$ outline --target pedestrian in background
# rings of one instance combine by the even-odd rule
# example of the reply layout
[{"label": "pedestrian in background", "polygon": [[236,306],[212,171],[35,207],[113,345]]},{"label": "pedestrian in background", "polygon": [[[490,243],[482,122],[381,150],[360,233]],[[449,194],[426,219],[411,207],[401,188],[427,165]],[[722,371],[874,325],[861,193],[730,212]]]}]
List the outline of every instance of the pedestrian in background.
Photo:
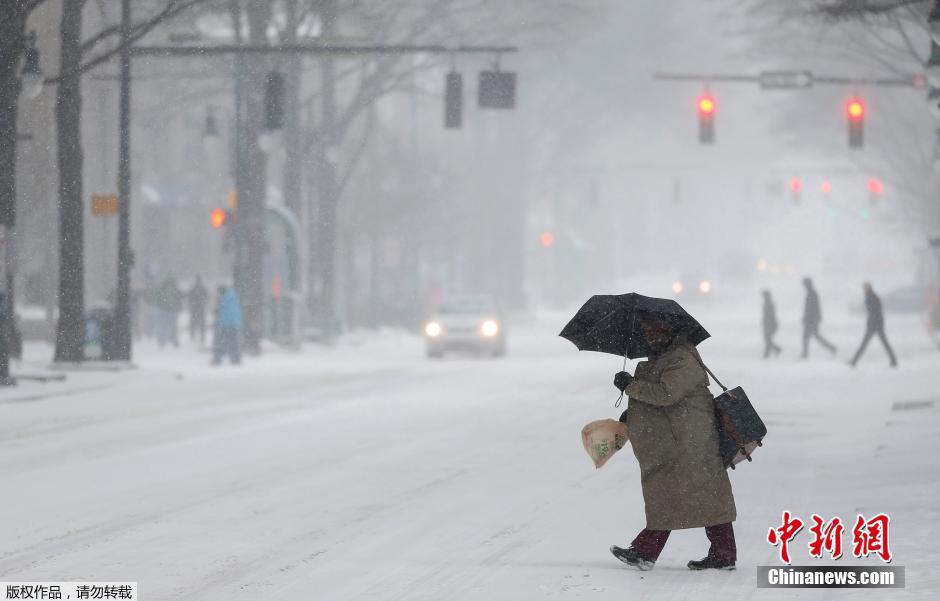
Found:
[{"label": "pedestrian in background", "polygon": [[826,348],[835,356],[837,348],[819,333],[819,327],[822,320],[822,316],[819,296],[814,288],[812,280],[808,277],[803,279],[803,283],[806,293],[802,323],[803,327],[802,358],[807,359],[809,340],[814,337],[822,346]]},{"label": "pedestrian in background", "polygon": [[882,303],[869,282],[864,282],[863,287],[867,315],[866,330],[860,346],[850,363],[854,368],[864,352],[870,340],[874,335],[878,335],[889,357],[891,367],[897,367],[897,360],[886,336]]},{"label": "pedestrian in background", "polygon": [[197,274],[196,280],[193,286],[189,291],[187,295],[189,314],[190,341],[198,340],[201,347],[204,343],[206,326],[206,311],[208,300],[208,293],[200,278]]},{"label": "pedestrian in background", "polygon": [[778,330],[778,324],[775,307],[770,291],[766,289],[762,290],[763,297],[762,318],[763,335],[765,344],[763,358],[768,358],[772,353],[777,357],[781,352],[782,348],[773,341],[774,336]]},{"label": "pedestrian in background", "polygon": [[227,355],[232,364],[239,364],[241,360],[240,343],[240,336],[242,324],[241,311],[239,298],[233,287],[220,286],[214,321],[214,349],[212,365],[219,365],[224,357]]},{"label": "pedestrian in background", "polygon": [[157,339],[160,346],[169,343],[175,347],[179,347],[178,332],[178,315],[182,308],[182,294],[174,278],[170,273],[162,282],[157,289],[155,302],[159,316],[157,332]]}]

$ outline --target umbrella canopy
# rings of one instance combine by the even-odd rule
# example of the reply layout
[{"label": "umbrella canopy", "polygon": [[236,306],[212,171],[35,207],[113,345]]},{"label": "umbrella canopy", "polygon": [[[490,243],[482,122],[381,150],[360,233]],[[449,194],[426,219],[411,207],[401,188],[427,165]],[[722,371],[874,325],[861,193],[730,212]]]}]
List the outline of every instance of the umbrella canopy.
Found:
[{"label": "umbrella canopy", "polygon": [[667,326],[677,334],[684,334],[689,342],[696,345],[708,338],[710,334],[674,300],[649,297],[634,293],[619,295],[593,295],[562,330],[559,335],[575,344],[578,349],[612,354],[632,359],[650,356],[651,349],[642,328],[643,321],[653,321]]}]

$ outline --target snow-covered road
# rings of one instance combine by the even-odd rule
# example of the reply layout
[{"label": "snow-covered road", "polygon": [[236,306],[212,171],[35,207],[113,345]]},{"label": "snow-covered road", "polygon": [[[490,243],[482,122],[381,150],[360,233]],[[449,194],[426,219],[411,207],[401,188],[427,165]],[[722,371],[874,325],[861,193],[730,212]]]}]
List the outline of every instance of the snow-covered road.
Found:
[{"label": "snow-covered road", "polygon": [[[52,580],[139,581],[142,600],[434,600],[575,598],[608,599],[811,598],[935,598],[940,591],[937,549],[940,433],[940,356],[914,319],[892,317],[888,328],[901,359],[901,370],[891,370],[875,342],[856,372],[843,363],[860,336],[857,316],[829,325],[842,359],[818,356],[808,363],[795,359],[797,332],[783,338],[786,356],[776,362],[761,362],[751,314],[738,318],[702,317],[714,338],[700,346],[707,363],[728,384],[744,385],[771,431],[755,461],[731,474],[737,503],[738,571],[727,573],[691,573],[684,564],[708,550],[703,531],[676,531],[653,572],[631,572],[608,555],[609,544],[626,544],[645,523],[637,466],[629,449],[596,472],[581,447],[579,430],[589,420],[616,415],[611,377],[621,366],[614,357],[579,352],[555,335],[564,322],[544,317],[515,326],[506,360],[426,359],[419,339],[387,334],[358,346],[352,338],[334,350],[312,349],[299,356],[275,351],[240,368],[208,368],[206,356],[187,349],[160,354],[145,346],[137,352],[141,369],[117,373],[71,373],[66,383],[28,384],[0,393],[0,580]],[[907,567],[907,589],[900,591],[756,590],[755,565],[778,564],[777,551],[763,540],[785,508],[808,521],[811,512],[852,522],[857,514],[890,513],[893,564]],[[806,531],[791,547],[795,564],[826,563],[808,557]],[[842,558],[838,564],[881,563]]]}]

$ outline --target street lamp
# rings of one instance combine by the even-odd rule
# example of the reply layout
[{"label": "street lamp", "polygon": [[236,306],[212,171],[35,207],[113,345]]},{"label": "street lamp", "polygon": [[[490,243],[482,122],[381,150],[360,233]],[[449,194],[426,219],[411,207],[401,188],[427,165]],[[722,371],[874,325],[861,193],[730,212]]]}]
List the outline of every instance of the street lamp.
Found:
[{"label": "street lamp", "polygon": [[36,45],[36,32],[31,30],[27,36],[27,44],[24,50],[24,61],[20,76],[23,93],[31,100],[37,98],[43,90],[43,74],[40,65],[40,52]]}]

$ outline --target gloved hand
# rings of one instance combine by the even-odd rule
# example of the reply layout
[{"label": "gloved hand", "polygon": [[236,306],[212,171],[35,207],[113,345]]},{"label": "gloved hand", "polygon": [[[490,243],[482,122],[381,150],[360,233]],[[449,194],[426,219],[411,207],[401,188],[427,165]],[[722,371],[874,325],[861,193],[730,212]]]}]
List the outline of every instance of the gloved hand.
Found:
[{"label": "gloved hand", "polygon": [[614,385],[619,391],[623,392],[626,387],[634,380],[634,377],[629,373],[625,371],[621,371],[616,374],[614,378]]}]

